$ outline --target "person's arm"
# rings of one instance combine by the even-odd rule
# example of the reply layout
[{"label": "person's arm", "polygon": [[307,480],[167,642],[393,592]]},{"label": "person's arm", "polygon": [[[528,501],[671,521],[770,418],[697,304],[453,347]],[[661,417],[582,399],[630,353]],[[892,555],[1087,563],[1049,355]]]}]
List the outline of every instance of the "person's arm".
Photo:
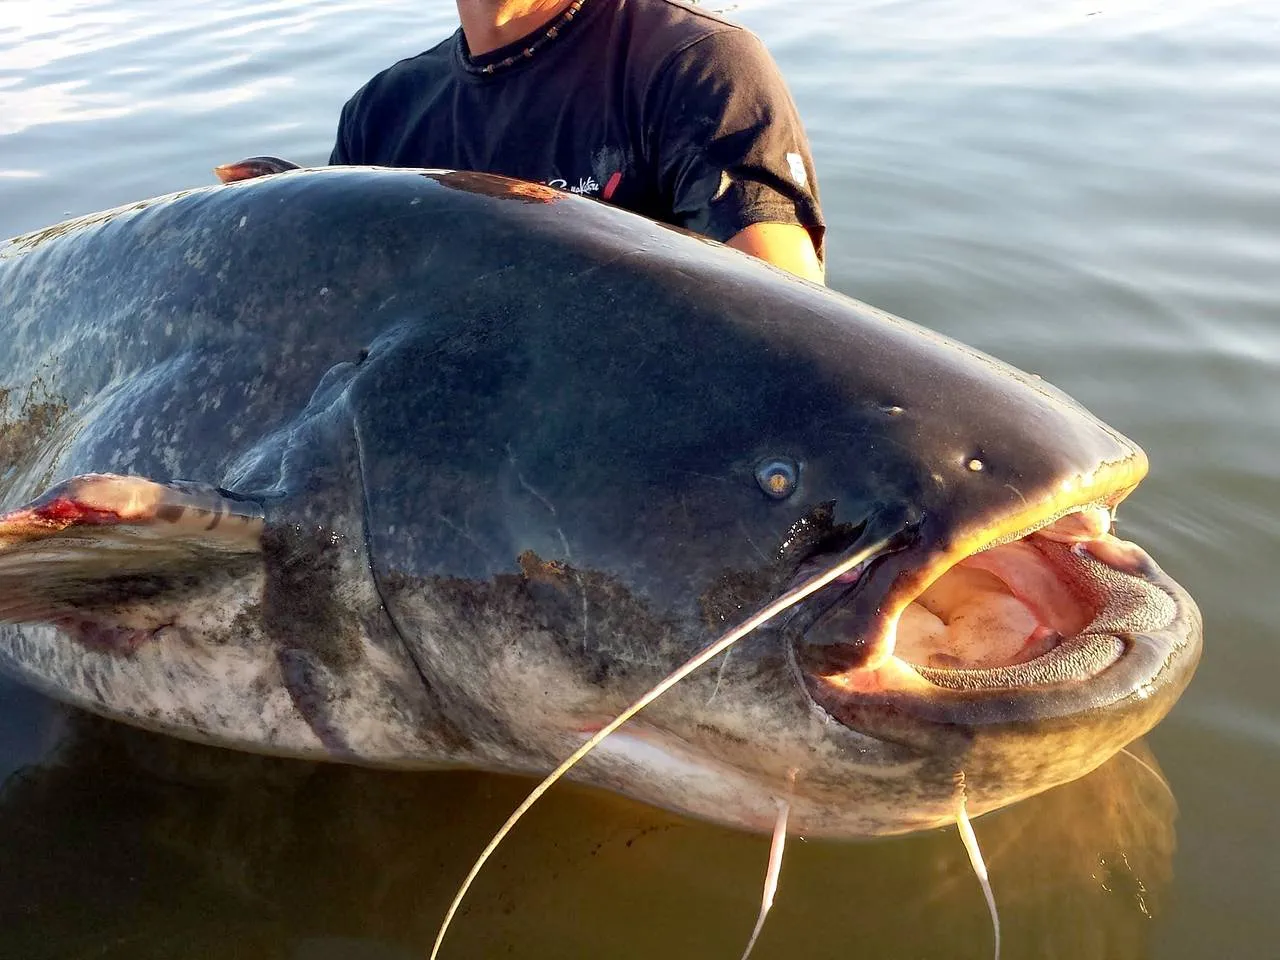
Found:
[{"label": "person's arm", "polygon": [[817,254],[812,237],[806,228],[793,223],[757,222],[749,225],[727,240],[726,245],[757,257],[805,279],[821,284],[825,284],[825,270]]},{"label": "person's arm", "polygon": [[825,232],[808,143],[798,113],[778,69],[760,41],[747,30],[729,29],[712,34],[676,53],[667,61],[647,100],[660,187],[670,200],[675,224],[720,241],[809,280],[823,282],[823,240]]}]

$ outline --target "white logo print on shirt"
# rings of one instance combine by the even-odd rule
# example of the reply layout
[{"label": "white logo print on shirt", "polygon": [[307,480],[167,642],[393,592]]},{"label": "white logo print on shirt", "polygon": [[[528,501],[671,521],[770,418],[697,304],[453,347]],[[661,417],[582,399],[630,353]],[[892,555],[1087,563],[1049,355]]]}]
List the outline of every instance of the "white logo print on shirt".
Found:
[{"label": "white logo print on shirt", "polygon": [[600,191],[600,186],[593,176],[588,176],[579,179],[577,186],[570,186],[566,180],[562,178],[554,179],[547,181],[547,185],[557,189],[566,190],[572,193],[583,195],[594,195]]},{"label": "white logo print on shirt", "polygon": [[615,170],[607,179],[603,186],[591,175],[579,178],[578,183],[571,187],[565,178],[557,178],[544,181],[547,186],[581,195],[596,196],[606,201],[611,200],[622,179],[622,170]]},{"label": "white logo print on shirt", "polygon": [[786,157],[792,177],[797,184],[802,187],[807,187],[807,173],[801,155],[795,152],[787,152]]}]

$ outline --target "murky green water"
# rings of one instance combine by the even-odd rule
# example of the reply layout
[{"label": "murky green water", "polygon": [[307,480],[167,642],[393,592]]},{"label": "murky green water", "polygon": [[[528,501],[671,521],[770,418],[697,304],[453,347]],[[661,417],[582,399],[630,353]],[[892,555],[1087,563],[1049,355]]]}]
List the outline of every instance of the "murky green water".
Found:
[{"label": "murky green water", "polygon": [[[1178,809],[1146,767],[1122,755],[1094,776],[978,822],[1006,928],[1006,957],[1272,958],[1279,954],[1280,716],[1274,582],[1280,555],[1280,8],[1270,1],[1136,0],[1024,4],[1009,0],[748,0],[729,12],[764,36],[790,80],[813,138],[828,219],[832,285],[1039,372],[1146,446],[1153,474],[1121,512],[1121,532],[1140,541],[1199,599],[1206,618],[1206,650],[1198,676],[1170,718],[1146,740],[1172,786]],[[408,776],[280,762],[191,747],[86,718],[0,680],[0,958],[408,958],[424,954],[446,898],[476,850],[525,789],[518,781],[470,775]],[[0,0],[0,236],[95,209],[208,181],[212,163],[263,152],[315,163],[326,157],[340,103],[377,68],[426,46],[452,28],[452,5],[444,0],[278,0],[223,6],[186,0]],[[569,788],[534,813],[479,884],[450,941],[450,957],[736,957],[753,921],[768,841],[677,820],[606,796]],[[982,958],[991,955],[987,914],[954,830],[871,844],[793,844],[758,957]]]}]

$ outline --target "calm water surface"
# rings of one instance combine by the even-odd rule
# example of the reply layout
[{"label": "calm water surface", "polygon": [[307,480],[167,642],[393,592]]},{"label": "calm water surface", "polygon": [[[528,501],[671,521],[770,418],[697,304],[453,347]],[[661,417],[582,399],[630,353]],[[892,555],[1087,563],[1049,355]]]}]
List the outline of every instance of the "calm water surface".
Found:
[{"label": "calm water surface", "polygon": [[[833,286],[981,347],[1051,379],[1147,448],[1153,474],[1121,512],[1121,532],[1140,541],[1199,599],[1206,617],[1206,651],[1198,676],[1170,718],[1147,740],[1178,801],[1141,765],[1122,755],[1089,778],[978,822],[1006,928],[1006,957],[1273,958],[1280,954],[1280,701],[1277,696],[1276,576],[1280,558],[1280,7],[1269,0],[1092,0],[1033,5],[1009,0],[743,0],[727,12],[763,35],[788,76],[813,140],[830,229],[830,278]],[[518,781],[472,775],[404,776],[266,760],[177,744],[81,716],[0,680],[0,956],[20,958],[403,958],[423,955],[446,898],[474,852],[525,789]],[[316,164],[327,157],[340,104],[378,68],[435,42],[453,27],[446,0],[277,0],[225,5],[189,0],[0,0],[0,237],[126,201],[208,182],[213,163],[266,152]],[[568,788],[534,813],[479,884],[450,941],[451,957],[736,957],[753,919],[768,842],[671,818],[612,798]],[[793,843],[759,957],[979,958],[991,955],[987,914],[954,830],[861,844]]]}]

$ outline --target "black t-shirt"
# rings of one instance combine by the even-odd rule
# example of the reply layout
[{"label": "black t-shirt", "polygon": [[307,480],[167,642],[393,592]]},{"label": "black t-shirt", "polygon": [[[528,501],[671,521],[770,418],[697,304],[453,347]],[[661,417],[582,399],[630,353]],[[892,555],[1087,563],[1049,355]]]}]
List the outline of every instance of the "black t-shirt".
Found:
[{"label": "black t-shirt", "polygon": [[[454,168],[504,174],[595,197],[724,242],[752,222],[783,222],[806,226],[820,252],[824,230],[810,150],[796,108],[773,60],[753,33],[705,12],[671,0],[589,0],[546,41],[546,26],[517,42],[482,56],[470,57],[461,29],[442,43],[373,77],[343,108],[331,164]],[[522,52],[537,42],[531,57]]]}]

